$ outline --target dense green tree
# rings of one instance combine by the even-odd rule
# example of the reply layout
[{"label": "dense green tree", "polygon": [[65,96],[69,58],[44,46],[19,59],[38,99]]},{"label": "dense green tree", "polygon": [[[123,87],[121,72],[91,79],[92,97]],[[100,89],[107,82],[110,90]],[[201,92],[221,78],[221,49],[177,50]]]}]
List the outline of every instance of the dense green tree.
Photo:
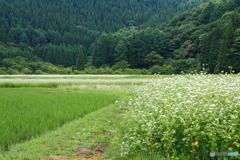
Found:
[{"label": "dense green tree", "polygon": [[145,61],[144,60],[147,54],[151,52],[150,43],[151,45],[151,34],[150,36],[152,29],[148,28],[145,30],[140,31],[137,35],[137,43],[136,41],[137,45],[135,46],[136,48],[136,57],[135,62],[136,60],[137,64],[136,68],[142,68],[146,67]]},{"label": "dense green tree", "polygon": [[93,56],[93,65],[97,67],[104,66],[102,65],[107,65],[112,66],[115,61],[114,55],[115,51],[115,48],[119,38],[118,37],[118,36],[111,34],[106,34],[105,32],[101,34],[101,35],[96,42],[94,47]]},{"label": "dense green tree", "polygon": [[212,22],[219,19],[220,17],[221,19],[221,17],[226,10],[226,7],[221,3],[219,3],[215,8],[211,14],[211,19],[210,17],[209,21]]},{"label": "dense green tree", "polygon": [[209,23],[210,21],[211,15],[215,8],[215,5],[211,0],[207,5],[202,11],[201,15],[200,16],[200,21],[203,23]]},{"label": "dense green tree", "polygon": [[30,42],[30,41],[27,35],[25,34],[27,33],[22,33],[20,37],[20,42],[22,43],[29,44]]},{"label": "dense green tree", "polygon": [[187,42],[184,42],[180,48],[179,53],[179,58],[183,59],[186,58],[191,58],[195,57],[196,53],[197,46],[194,44],[189,40],[185,41]]},{"label": "dense green tree", "polygon": [[84,70],[85,61],[85,57],[84,54],[85,56],[83,46],[81,45],[78,50],[78,57],[76,63],[76,69],[79,70]]},{"label": "dense green tree", "polygon": [[[221,25],[219,24],[217,27],[212,30],[209,34],[205,35],[204,36],[201,42],[201,46],[202,46],[201,50],[201,54],[199,55],[199,59],[201,63],[201,65],[205,65],[207,64],[207,68],[209,69],[210,73],[214,73],[215,67],[217,64],[218,54],[219,56],[220,51],[221,41],[220,41],[223,37],[222,32],[224,32]],[[206,70],[206,66],[204,67]]]},{"label": "dense green tree", "polygon": [[150,46],[151,50],[156,51],[156,53],[161,55],[165,57],[167,57],[168,50],[169,48],[169,44],[168,39],[164,32],[159,30],[159,29],[156,28],[152,31],[151,36],[152,34],[151,39],[151,44]]},{"label": "dense green tree", "polygon": [[227,71],[229,66],[231,66],[230,59],[228,59],[229,55],[229,50],[232,45],[232,44],[234,40],[234,34],[235,30],[233,24],[233,22],[232,22],[228,25],[227,29],[226,34],[225,32],[224,38],[221,45],[220,52],[218,56],[217,64],[215,70],[216,73],[220,73],[223,69],[223,71]]},{"label": "dense green tree", "polygon": [[119,70],[119,69],[123,70],[129,67],[130,66],[127,61],[123,60],[121,61],[120,61],[113,65],[112,68],[114,70]]},{"label": "dense green tree", "polygon": [[232,69],[235,73],[239,73],[240,71],[240,41],[239,28],[237,32],[239,33],[235,33],[235,39],[232,46],[229,50],[229,53],[228,58],[230,61],[229,65],[233,68]]},{"label": "dense green tree", "polygon": [[5,58],[7,59],[3,59],[1,62],[1,66],[8,68],[7,69],[11,66],[15,64],[14,60],[9,58]]},{"label": "dense green tree", "polygon": [[148,65],[146,66],[150,66],[150,67],[154,65],[159,65],[160,67],[163,63],[164,58],[160,55],[155,52],[157,51],[152,51],[146,56],[145,60],[144,58],[146,64]]},{"label": "dense green tree", "polygon": [[115,52],[116,51],[114,55],[115,57],[116,62],[125,61],[129,60],[127,58],[128,51],[127,44],[127,40],[124,38],[120,40],[117,44],[115,48]]}]

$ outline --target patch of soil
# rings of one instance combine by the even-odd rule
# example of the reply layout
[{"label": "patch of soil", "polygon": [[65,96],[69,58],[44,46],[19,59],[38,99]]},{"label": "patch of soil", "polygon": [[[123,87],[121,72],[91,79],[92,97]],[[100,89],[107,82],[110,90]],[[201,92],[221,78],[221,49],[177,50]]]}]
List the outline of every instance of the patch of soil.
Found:
[{"label": "patch of soil", "polygon": [[106,145],[98,145],[96,149],[85,148],[83,147],[77,149],[78,152],[82,155],[87,156],[98,155],[102,155],[105,151],[107,147]]},{"label": "patch of soil", "polygon": [[78,148],[77,151],[81,154],[87,156],[89,156],[93,154],[93,153],[92,149],[81,147],[82,148]]},{"label": "patch of soil", "polygon": [[46,160],[71,160],[71,157],[67,156],[52,156],[48,159]]},{"label": "patch of soil", "polygon": [[95,154],[103,154],[105,151],[107,147],[106,145],[98,145],[97,149],[95,150]]},{"label": "patch of soil", "polygon": [[104,160],[103,156],[102,155],[105,151],[107,147],[106,145],[99,145],[98,144],[97,149],[93,149],[82,147],[77,149],[77,152],[81,155],[77,156],[52,156],[48,158],[47,158],[43,160]]},{"label": "patch of soil", "polygon": [[99,134],[106,135],[109,133],[107,131],[103,131]]},{"label": "patch of soil", "polygon": [[52,156],[49,158],[44,160],[104,160],[102,156],[103,155],[91,155],[93,156],[88,156],[84,157],[80,156],[76,156],[72,157],[68,156]]}]

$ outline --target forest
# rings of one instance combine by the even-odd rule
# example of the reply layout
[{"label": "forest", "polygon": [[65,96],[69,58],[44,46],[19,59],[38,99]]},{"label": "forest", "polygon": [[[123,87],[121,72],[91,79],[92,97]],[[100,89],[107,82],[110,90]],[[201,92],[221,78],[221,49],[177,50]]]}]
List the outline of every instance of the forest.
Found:
[{"label": "forest", "polygon": [[67,1],[61,0],[57,1],[53,0],[44,1],[36,0],[0,0],[0,74],[78,74],[82,73],[95,74],[152,74],[156,73],[163,74],[196,73],[202,71],[209,73],[217,73],[227,72],[236,73],[240,72],[240,0],[218,0],[214,1],[202,0],[124,0],[118,1],[110,0],[84,0],[80,1],[76,0]]}]

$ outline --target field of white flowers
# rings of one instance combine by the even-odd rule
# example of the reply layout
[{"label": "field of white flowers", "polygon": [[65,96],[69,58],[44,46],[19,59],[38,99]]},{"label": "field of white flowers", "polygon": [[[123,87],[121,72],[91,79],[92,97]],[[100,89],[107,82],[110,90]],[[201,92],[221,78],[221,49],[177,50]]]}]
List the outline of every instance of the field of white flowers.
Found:
[{"label": "field of white flowers", "polygon": [[[146,153],[152,155],[157,154],[166,159],[174,158],[187,159],[210,159],[209,153],[212,151],[219,152],[240,152],[240,77],[229,75],[183,75],[173,77],[154,80],[140,87],[138,85],[134,90],[136,98],[132,98],[125,109],[127,109],[121,129],[122,134],[120,150],[121,157],[127,157],[131,155],[135,155],[141,153]],[[233,159],[239,159],[239,157],[229,157]]]}]

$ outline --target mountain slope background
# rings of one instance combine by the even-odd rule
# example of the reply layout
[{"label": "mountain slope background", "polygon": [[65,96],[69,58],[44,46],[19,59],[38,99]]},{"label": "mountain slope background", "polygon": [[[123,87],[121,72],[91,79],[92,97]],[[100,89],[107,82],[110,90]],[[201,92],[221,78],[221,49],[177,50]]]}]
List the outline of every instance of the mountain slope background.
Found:
[{"label": "mountain slope background", "polygon": [[[95,48],[93,56],[93,64],[98,67],[111,64],[114,59],[116,63],[121,62],[128,62],[129,66],[135,68],[150,68],[152,73],[160,73],[164,74],[177,73],[193,73],[201,71],[205,73],[236,73],[240,72],[240,54],[239,39],[240,15],[239,13],[240,1],[238,0],[221,1],[213,2],[211,1],[181,14],[168,22],[163,24],[158,27],[135,31],[123,31],[121,30],[113,34],[102,34],[95,43]],[[107,46],[101,44],[108,39]],[[120,41],[114,42],[117,38],[118,36]]]},{"label": "mountain slope background", "polygon": [[[230,62],[225,64],[220,64],[220,58],[225,63],[225,61],[228,50],[238,54],[237,43],[231,50],[233,41],[238,41],[234,35],[230,43],[224,48],[225,52],[222,58],[218,56],[219,48],[229,36],[225,34],[230,19],[232,19],[230,11],[234,11],[235,17],[237,18],[239,4],[238,0],[220,1],[201,4],[208,1],[182,0],[178,1],[168,0],[124,0],[120,1],[92,0],[85,0],[81,1],[75,0],[67,1],[61,0],[57,1],[53,0],[46,1],[34,0],[1,0],[0,5],[2,9],[0,12],[0,50],[1,70],[7,71],[16,61],[12,59],[18,56],[25,58],[17,61],[18,67],[12,69],[19,73],[24,68],[30,69],[29,73],[33,73],[37,70],[48,72],[49,69],[39,68],[40,64],[33,67],[26,65],[26,61],[37,62],[41,61],[63,66],[68,67],[72,66],[72,69],[84,69],[84,67],[110,67],[114,69],[135,68],[150,68],[154,66],[152,72],[160,71],[163,73],[178,73],[181,71],[189,72],[192,70],[201,69],[203,64],[207,64],[212,67],[206,68],[212,73],[216,73],[228,66]],[[212,40],[210,35],[217,26],[222,29],[218,33],[222,35]],[[238,23],[233,23],[234,26],[231,32],[235,31],[238,27]],[[207,37],[213,44],[209,43],[205,45]],[[200,6],[187,12],[183,12],[199,5]],[[237,70],[238,62],[232,66]],[[205,48],[210,44],[216,47],[211,47]],[[175,15],[180,15],[171,20]],[[229,19],[226,20],[226,14]]]},{"label": "mountain slope background", "polygon": [[73,31],[75,26],[80,25],[90,30],[95,30],[99,31],[112,32],[124,27],[127,25],[131,25],[129,21],[133,22],[137,25],[143,25],[141,24],[151,25],[158,24],[167,20],[169,20],[179,13],[195,7],[209,0],[123,0],[119,1],[109,0],[59,0],[50,0],[46,1],[34,0],[1,0],[1,20],[6,27],[20,27],[25,28],[29,25],[36,29],[51,30],[59,31],[62,34]]}]

